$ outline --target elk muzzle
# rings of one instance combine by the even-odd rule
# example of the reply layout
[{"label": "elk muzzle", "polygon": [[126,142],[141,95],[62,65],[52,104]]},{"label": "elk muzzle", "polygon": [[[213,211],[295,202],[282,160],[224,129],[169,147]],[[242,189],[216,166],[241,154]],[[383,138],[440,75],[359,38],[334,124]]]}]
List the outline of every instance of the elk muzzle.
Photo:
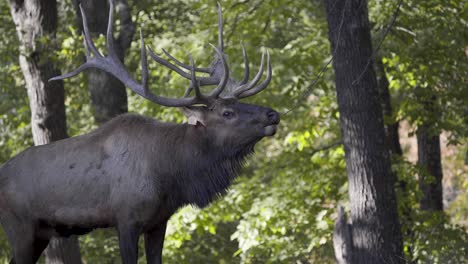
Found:
[{"label": "elk muzzle", "polygon": [[264,128],[264,132],[265,136],[272,136],[276,133],[277,127],[280,121],[280,117],[279,113],[274,110],[270,109],[266,114],[268,122],[266,126]]}]

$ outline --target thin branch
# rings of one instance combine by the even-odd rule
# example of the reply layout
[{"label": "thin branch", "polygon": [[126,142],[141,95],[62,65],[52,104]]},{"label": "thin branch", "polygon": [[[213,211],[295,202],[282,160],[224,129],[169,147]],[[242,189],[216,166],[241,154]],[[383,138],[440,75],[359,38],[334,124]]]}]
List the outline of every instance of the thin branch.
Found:
[{"label": "thin branch", "polygon": [[[342,140],[338,140],[340,141],[333,142],[329,144],[321,146],[317,148],[312,149],[306,152],[307,153],[312,157],[314,155],[320,152],[328,150],[339,146],[343,144]],[[296,160],[289,160],[278,166],[276,167],[279,169],[283,169],[288,167]]]},{"label": "thin branch", "polygon": [[333,142],[329,144],[321,146],[317,148],[312,149],[308,152],[310,156],[312,156],[320,152],[328,150],[342,145],[344,141],[340,140],[339,141]]},{"label": "thin branch", "polygon": [[[236,14],[230,30],[226,35],[227,35],[226,38],[226,43],[229,43],[231,38],[236,30],[236,29],[238,25],[239,19],[239,14]],[[224,22],[227,22],[227,18],[226,21]]]},{"label": "thin branch", "polygon": [[239,5],[245,4],[251,1],[249,0],[244,0],[246,1],[241,1],[237,2],[232,5],[231,5],[230,9],[232,9],[238,6]]},{"label": "thin branch", "polygon": [[401,8],[401,6],[403,2],[403,0],[399,0],[399,2],[392,16],[391,23],[390,21],[389,25],[386,29],[382,38],[370,57],[367,62],[365,67],[358,77],[358,78],[353,81],[351,85],[356,85],[362,77],[367,70],[372,61],[375,59],[375,56],[380,49],[386,37],[390,31],[394,24]]},{"label": "thin branch", "polygon": [[[333,51],[332,56],[326,64],[322,67],[320,71],[316,76],[316,77],[313,81],[302,94],[299,98],[297,102],[289,109],[282,113],[284,115],[288,114],[294,110],[298,107],[300,101],[301,101],[309,95],[311,94],[312,89],[318,82],[322,77],[327,70],[328,70],[328,66],[334,61],[334,59],[337,49],[339,45],[337,45]],[[345,13],[346,8],[343,8],[343,12],[342,10],[340,25],[338,29],[337,43],[339,43],[341,36],[342,27],[344,23]],[[332,30],[334,29],[330,29],[328,30]],[[347,1],[345,4],[346,5]]]}]

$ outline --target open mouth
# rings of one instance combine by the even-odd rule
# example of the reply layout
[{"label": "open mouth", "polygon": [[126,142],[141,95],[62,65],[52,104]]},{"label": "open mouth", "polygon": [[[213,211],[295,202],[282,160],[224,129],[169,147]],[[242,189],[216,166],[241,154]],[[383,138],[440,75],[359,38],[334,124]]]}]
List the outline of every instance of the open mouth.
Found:
[{"label": "open mouth", "polygon": [[276,132],[277,128],[277,124],[273,124],[271,125],[265,126],[264,128],[264,132],[265,136],[273,136]]}]

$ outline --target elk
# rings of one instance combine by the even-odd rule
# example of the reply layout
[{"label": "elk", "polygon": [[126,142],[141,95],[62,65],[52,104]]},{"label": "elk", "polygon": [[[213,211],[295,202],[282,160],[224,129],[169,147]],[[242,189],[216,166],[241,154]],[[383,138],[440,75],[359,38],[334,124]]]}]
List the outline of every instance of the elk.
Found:
[{"label": "elk", "polygon": [[[151,57],[160,64],[171,69],[191,82],[182,99],[157,96],[148,89],[147,49],[140,30],[142,79],[141,83],[134,79],[119,60],[112,47],[113,17],[113,5],[111,0],[107,36],[108,55],[104,56],[99,53],[89,34],[85,14],[81,8],[87,61],[72,72],[50,79],[59,80],[74,76],[88,68],[97,68],[110,73],[139,95],[161,106],[182,108],[188,119],[187,124],[165,123],[135,114],[128,114],[116,117],[93,132],[44,145],[29,148],[6,162],[0,169],[0,220],[13,251],[12,263],[23,264],[35,263],[51,238],[85,234],[96,228],[113,227],[117,228],[122,264],[137,264],[138,242],[140,235],[144,235],[147,263],[160,263],[167,221],[178,208],[191,204],[202,208],[225,192],[242,167],[244,160],[253,152],[255,144],[263,138],[275,134],[280,118],[277,112],[269,108],[238,102],[243,98],[257,94],[268,86],[272,73],[269,53],[267,52],[267,77],[260,83],[264,70],[264,51],[258,73],[250,81],[247,55],[243,46],[243,56],[245,63],[244,78],[238,82],[231,78],[223,49],[223,26],[221,5],[218,6],[218,47],[214,47],[215,56],[211,66],[206,68],[196,67],[191,56],[189,65],[183,63],[164,51],[170,60],[163,59],[148,48]],[[200,87],[209,85],[216,86],[210,93],[202,93]],[[196,77],[197,73],[206,73],[206,77]]]}]

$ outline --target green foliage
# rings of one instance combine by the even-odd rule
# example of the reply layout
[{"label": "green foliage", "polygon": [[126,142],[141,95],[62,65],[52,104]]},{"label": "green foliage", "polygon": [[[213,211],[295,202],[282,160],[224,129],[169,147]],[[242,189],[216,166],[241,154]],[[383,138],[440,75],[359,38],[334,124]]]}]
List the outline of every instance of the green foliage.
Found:
[{"label": "green foliage", "polygon": [[[203,210],[190,207],[183,208],[170,219],[165,243],[164,256],[167,263],[334,263],[331,235],[338,203],[347,206],[347,183],[338,112],[331,70],[325,70],[324,75],[314,84],[317,75],[331,57],[322,1],[261,1],[229,1],[221,2],[224,11],[226,51],[235,77],[240,78],[243,68],[240,41],[244,43],[254,72],[259,64],[261,49],[267,48],[272,56],[273,78],[270,88],[248,101],[272,107],[283,113],[278,136],[261,141],[240,177],[231,188],[227,195]],[[414,124],[431,121],[437,124],[436,131],[450,131],[453,143],[466,142],[466,94],[463,90],[467,66],[463,56],[466,34],[466,12],[462,1],[405,2],[396,26],[387,38],[380,52],[387,67],[396,114],[392,119],[410,121]],[[147,44],[158,53],[164,48],[183,61],[188,61],[187,53],[191,53],[199,66],[208,65],[214,52],[208,44],[217,42],[215,1],[178,0],[174,1],[135,1],[129,1],[137,30],[141,28]],[[448,216],[419,212],[418,203],[417,167],[401,159],[396,159],[393,167],[404,186],[397,187],[407,257],[422,262],[446,263],[466,259],[466,251],[460,250],[467,243],[466,230],[453,225]],[[18,46],[15,30],[6,1],[0,1],[0,34],[0,59],[0,164],[32,144],[28,103],[22,75],[17,62]],[[70,0],[60,4],[60,25],[57,43],[62,43],[54,57],[63,72],[68,72],[84,60],[83,40],[76,27],[73,7]],[[87,88],[82,74],[65,81],[68,131],[71,136],[82,134],[95,128]],[[87,263],[120,263],[116,232],[110,230],[99,230],[80,238],[82,254]],[[150,87],[155,93],[173,97],[182,96],[188,82],[150,61]],[[129,91],[129,111],[171,122],[183,122],[183,115],[176,109],[164,108],[151,103]],[[370,1],[370,9],[375,28],[374,37],[379,40],[381,30],[390,19],[395,7],[394,1]],[[140,44],[135,38],[124,62],[136,79],[140,79]],[[466,196],[461,195],[453,204],[450,215],[458,216],[456,223],[466,222]],[[421,104],[422,99],[436,93],[437,118]],[[0,235],[0,262],[7,260],[8,248],[4,236]],[[466,176],[458,181],[460,189],[467,188]],[[143,244],[140,240],[140,263],[144,263]],[[102,35],[96,42],[100,48],[105,46]],[[422,88],[422,95],[415,95],[414,86]]]},{"label": "green foliage", "polygon": [[435,263],[466,263],[468,260],[468,254],[466,246],[468,242],[468,235],[464,228],[450,224],[445,214],[438,212],[420,212],[415,217],[413,225],[414,227],[414,239],[411,245],[413,248],[413,258],[419,263],[426,263],[430,262]]},{"label": "green foliage", "polygon": [[[461,58],[466,58],[466,39],[468,39],[468,27],[466,13],[466,4],[462,1],[404,1],[398,19],[381,52],[390,82],[390,87],[395,95],[395,105],[398,120],[405,119],[417,126],[424,124],[432,124],[434,135],[444,131],[450,131],[450,141],[454,144],[464,144],[468,135],[468,123],[466,117],[468,95],[466,88],[468,61]],[[383,31],[396,4],[392,2],[376,1],[372,8],[384,10],[384,12],[375,11],[371,13],[376,24],[376,30]],[[425,102],[433,99],[433,107],[426,107]],[[383,37],[376,34],[376,39]]]},{"label": "green foliage", "polygon": [[395,157],[393,161],[393,169],[396,175],[398,175],[397,188],[398,203],[402,228],[402,232],[405,236],[404,245],[404,252],[408,261],[414,263],[465,263],[468,259],[468,253],[464,245],[468,244],[468,234],[463,226],[453,222],[448,215],[443,212],[435,212],[419,210],[419,200],[422,194],[418,189],[418,182],[415,176],[426,172],[418,166],[410,163],[401,158]]}]

